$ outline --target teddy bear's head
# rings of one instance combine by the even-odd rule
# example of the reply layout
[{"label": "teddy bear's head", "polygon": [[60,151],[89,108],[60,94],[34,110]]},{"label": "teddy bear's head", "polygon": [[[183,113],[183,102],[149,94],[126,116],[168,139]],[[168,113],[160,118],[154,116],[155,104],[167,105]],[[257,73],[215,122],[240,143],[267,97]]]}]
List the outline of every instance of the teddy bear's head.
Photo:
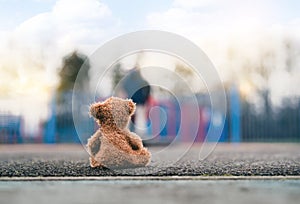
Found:
[{"label": "teddy bear's head", "polygon": [[111,97],[106,100],[102,102],[95,103],[90,106],[90,115],[94,117],[100,126],[103,128],[107,127],[112,128],[116,127],[117,128],[123,129],[127,127],[129,121],[135,110],[135,104],[132,100],[128,99],[125,100],[120,98],[115,97]]}]

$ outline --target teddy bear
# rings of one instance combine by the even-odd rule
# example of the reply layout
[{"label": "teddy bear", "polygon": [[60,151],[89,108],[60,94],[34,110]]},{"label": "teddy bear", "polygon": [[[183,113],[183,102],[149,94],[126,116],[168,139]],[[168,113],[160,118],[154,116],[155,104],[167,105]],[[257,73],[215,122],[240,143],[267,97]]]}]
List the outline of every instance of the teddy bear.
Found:
[{"label": "teddy bear", "polygon": [[122,168],[127,168],[142,167],[148,165],[151,159],[151,153],[144,147],[140,137],[128,129],[128,124],[136,109],[135,103],[130,99],[123,99],[116,97],[111,97],[102,102],[95,103],[90,106],[90,115],[95,119],[99,126],[99,128],[92,137],[88,139],[87,148],[90,158],[90,167]]}]

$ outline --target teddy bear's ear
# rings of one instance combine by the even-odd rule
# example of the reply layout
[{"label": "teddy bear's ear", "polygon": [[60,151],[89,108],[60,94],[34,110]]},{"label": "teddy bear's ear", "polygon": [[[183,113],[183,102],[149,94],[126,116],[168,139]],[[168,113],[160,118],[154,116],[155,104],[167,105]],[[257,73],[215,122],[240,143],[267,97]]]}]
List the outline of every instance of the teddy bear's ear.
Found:
[{"label": "teddy bear's ear", "polygon": [[129,114],[132,115],[134,113],[135,109],[135,104],[131,99],[129,100],[128,100]]},{"label": "teddy bear's ear", "polygon": [[90,107],[90,115],[97,119],[99,119],[100,116],[101,118],[102,112],[101,114],[102,110],[101,106],[104,106],[100,103],[94,103],[96,104],[92,104]]}]

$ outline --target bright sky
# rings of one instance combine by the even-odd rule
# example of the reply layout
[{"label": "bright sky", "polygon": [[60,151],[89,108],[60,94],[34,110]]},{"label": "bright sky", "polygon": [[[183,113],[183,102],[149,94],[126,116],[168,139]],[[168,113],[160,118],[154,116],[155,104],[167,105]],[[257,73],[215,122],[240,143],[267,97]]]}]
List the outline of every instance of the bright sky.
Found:
[{"label": "bright sky", "polygon": [[[51,91],[57,82],[56,73],[61,61],[61,57],[74,49],[78,49],[84,53],[89,54],[106,41],[128,32],[144,29],[157,29],[169,31],[185,36],[199,45],[208,55],[215,65],[223,81],[236,80],[240,84],[242,91],[248,92],[254,84],[260,87],[269,87],[275,98],[280,96],[299,95],[300,61],[298,56],[300,37],[300,1],[294,0],[162,0],[141,1],[137,0],[0,0],[0,101],[17,98],[35,96],[35,100],[43,104],[48,101]],[[269,52],[274,52],[274,60],[270,62],[264,62],[271,73],[267,80],[260,76],[254,71],[245,68],[246,63],[255,68],[260,62],[260,56]],[[286,72],[285,61],[287,56],[282,51],[287,36],[293,42],[297,42],[293,51],[295,56],[292,72]],[[280,87],[277,80],[281,80]]]}]

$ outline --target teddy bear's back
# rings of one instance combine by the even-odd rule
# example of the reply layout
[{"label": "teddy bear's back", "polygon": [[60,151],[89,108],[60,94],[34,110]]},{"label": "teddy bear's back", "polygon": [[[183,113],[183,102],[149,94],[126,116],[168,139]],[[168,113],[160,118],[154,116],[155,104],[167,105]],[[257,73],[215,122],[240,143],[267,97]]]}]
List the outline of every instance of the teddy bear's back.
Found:
[{"label": "teddy bear's back", "polygon": [[134,155],[134,154],[138,155],[142,153],[143,154],[144,152],[142,151],[144,147],[141,145],[135,144],[138,143],[142,144],[142,140],[137,136],[133,133],[131,132],[127,129],[122,130],[106,131],[102,131],[102,129],[101,128],[101,133],[104,138],[112,145],[121,150],[129,153]]},{"label": "teddy bear's back", "polygon": [[[136,149],[129,144],[131,144],[130,140],[131,139],[127,139],[129,133],[120,132],[113,135],[110,133],[102,133],[101,144],[100,151],[95,155],[95,159],[99,161],[103,166],[110,168],[120,168],[144,166],[148,164],[150,160],[150,154],[145,147],[140,147]],[[136,138],[131,138],[132,140]]]}]

